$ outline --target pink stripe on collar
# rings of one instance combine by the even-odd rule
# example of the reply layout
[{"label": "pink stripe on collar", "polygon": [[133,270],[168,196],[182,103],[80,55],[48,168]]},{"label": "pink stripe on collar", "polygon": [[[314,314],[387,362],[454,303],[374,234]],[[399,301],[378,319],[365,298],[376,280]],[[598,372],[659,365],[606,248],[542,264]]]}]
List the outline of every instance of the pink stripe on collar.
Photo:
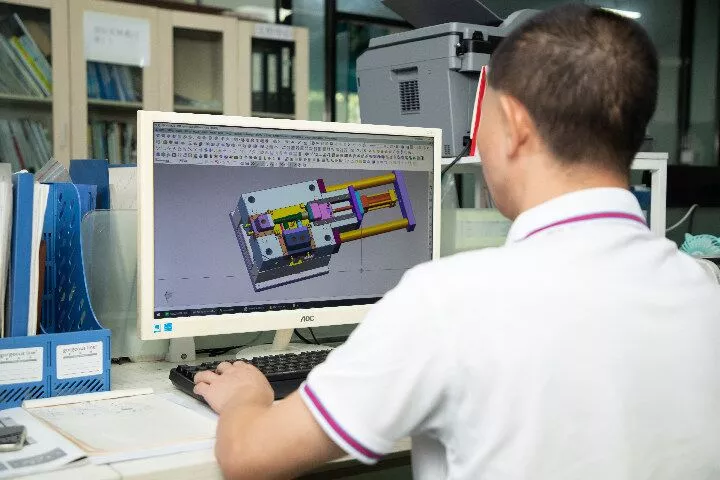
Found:
[{"label": "pink stripe on collar", "polygon": [[595,213],[572,217],[549,224],[532,231],[523,238],[524,240],[544,231],[555,227],[583,221],[602,219],[621,219],[634,221],[646,225],[646,221],[642,218],[636,215],[619,212],[601,212]]}]

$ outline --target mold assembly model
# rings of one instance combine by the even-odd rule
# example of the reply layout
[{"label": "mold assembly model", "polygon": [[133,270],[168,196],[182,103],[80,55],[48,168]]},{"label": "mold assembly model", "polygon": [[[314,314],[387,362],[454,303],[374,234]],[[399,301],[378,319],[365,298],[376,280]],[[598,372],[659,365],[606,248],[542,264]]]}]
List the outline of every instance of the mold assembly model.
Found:
[{"label": "mold assembly model", "polygon": [[[242,194],[235,209],[230,216],[254,289],[259,291],[329,273],[331,258],[345,243],[402,229],[411,232],[415,229],[416,223],[403,175],[399,170],[385,175],[361,179],[342,184],[326,186],[322,179],[266,189]],[[398,205],[403,218],[370,226],[364,220],[377,210],[394,207]],[[364,195],[360,191],[386,186],[380,193]]]}]

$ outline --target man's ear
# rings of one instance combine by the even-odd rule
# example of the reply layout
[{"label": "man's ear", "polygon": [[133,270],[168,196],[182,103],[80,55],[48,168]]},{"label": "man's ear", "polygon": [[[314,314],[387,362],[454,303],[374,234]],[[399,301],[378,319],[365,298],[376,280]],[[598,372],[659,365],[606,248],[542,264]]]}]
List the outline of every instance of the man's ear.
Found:
[{"label": "man's ear", "polygon": [[508,158],[511,159],[515,158],[530,145],[534,137],[535,127],[533,120],[525,106],[514,97],[503,93],[499,97],[500,106],[505,125],[506,145]]}]

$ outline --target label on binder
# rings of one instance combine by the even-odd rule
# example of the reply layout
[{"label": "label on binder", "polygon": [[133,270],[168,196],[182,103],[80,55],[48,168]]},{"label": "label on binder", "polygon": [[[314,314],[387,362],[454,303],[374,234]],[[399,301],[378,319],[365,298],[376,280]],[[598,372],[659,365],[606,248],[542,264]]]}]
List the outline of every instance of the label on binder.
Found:
[{"label": "label on binder", "polygon": [[43,380],[43,347],[33,347],[31,348],[26,348],[8,349],[0,350],[0,385],[38,382]]},{"label": "label on binder", "polygon": [[103,342],[93,342],[63,345],[58,345],[56,349],[56,375],[58,379],[65,379],[81,377],[101,375],[103,372]]}]

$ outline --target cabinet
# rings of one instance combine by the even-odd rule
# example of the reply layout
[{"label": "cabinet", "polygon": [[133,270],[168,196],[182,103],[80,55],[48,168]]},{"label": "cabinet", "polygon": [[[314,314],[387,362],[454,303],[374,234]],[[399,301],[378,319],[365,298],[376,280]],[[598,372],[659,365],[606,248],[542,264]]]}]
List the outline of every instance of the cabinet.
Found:
[{"label": "cabinet", "polygon": [[14,172],[25,168],[36,172],[51,156],[66,163],[70,157],[69,77],[68,60],[68,0],[13,0],[0,3],[0,100],[0,161],[11,163]]},{"label": "cabinet", "polygon": [[[70,159],[100,158],[115,163],[136,163],[136,113],[139,109],[199,113],[307,119],[309,86],[308,30],[304,28],[248,22],[227,16],[192,13],[106,0],[0,0],[0,162],[11,162],[14,171],[24,168],[38,170],[51,156],[68,166]],[[101,62],[86,60],[86,23],[100,16],[118,28],[141,24],[148,32],[147,58],[142,61]],[[26,64],[22,57],[22,45],[30,58]],[[22,36],[32,37],[32,42]]]}]

